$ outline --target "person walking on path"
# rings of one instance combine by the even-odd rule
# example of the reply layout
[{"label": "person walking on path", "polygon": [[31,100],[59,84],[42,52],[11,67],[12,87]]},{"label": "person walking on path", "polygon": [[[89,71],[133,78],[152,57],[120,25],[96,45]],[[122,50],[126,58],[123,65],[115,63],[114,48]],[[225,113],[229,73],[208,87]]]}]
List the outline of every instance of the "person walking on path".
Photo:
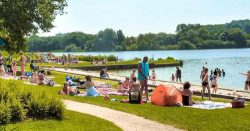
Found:
[{"label": "person walking on path", "polygon": [[202,95],[202,99],[203,99],[206,88],[208,90],[209,100],[211,100],[211,96],[209,82],[208,72],[208,68],[205,68],[205,70],[202,76],[203,77],[202,82],[202,89],[203,87]]},{"label": "person walking on path", "polygon": [[145,92],[147,101],[149,100],[148,97],[148,86],[149,70],[148,57],[145,56],[143,59],[143,61],[139,63],[138,68],[138,80],[140,81],[141,89],[141,96],[143,93],[144,90]]},{"label": "person walking on path", "polygon": [[241,73],[239,74],[247,76],[247,79],[245,83],[245,90],[249,91],[250,89],[250,70],[246,73]]},{"label": "person walking on path", "polygon": [[181,81],[181,71],[179,67],[176,67],[176,82],[178,82],[178,79],[180,83]]}]

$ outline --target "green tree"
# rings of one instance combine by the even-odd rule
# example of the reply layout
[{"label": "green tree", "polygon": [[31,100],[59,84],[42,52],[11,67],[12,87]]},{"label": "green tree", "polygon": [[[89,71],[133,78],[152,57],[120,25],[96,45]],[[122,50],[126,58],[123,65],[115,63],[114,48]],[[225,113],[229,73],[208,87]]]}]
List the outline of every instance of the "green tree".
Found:
[{"label": "green tree", "polygon": [[3,39],[7,41],[9,41],[5,45],[5,49],[10,53],[18,52],[21,50],[26,50],[25,38],[24,37],[34,33],[37,33],[39,29],[46,32],[50,30],[53,26],[52,22],[53,22],[56,16],[56,15],[65,13],[63,12],[64,8],[67,4],[66,0],[4,0],[0,1],[0,30],[4,30],[6,33],[7,37]]},{"label": "green tree", "polygon": [[178,43],[181,50],[182,49],[196,49],[196,46],[192,43],[189,41],[185,40],[183,41],[182,41]]},{"label": "green tree", "polygon": [[69,45],[65,47],[64,51],[67,52],[71,52],[79,50],[79,48],[74,44],[69,44]]},{"label": "green tree", "polygon": [[106,28],[108,29],[106,29],[103,31],[98,32],[98,34],[94,44],[94,47],[96,51],[111,51],[115,50],[115,47],[118,43],[117,36],[116,32],[112,29]]}]

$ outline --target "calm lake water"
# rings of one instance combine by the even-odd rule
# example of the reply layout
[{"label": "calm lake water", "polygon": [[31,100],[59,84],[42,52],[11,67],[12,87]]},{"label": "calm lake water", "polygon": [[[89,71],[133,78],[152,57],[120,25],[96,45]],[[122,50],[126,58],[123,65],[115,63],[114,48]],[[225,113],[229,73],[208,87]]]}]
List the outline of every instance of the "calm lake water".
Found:
[{"label": "calm lake water", "polygon": [[[179,59],[184,61],[183,67],[181,67],[182,73],[182,81],[189,81],[194,84],[200,84],[200,73],[202,66],[208,67],[209,70],[213,70],[216,68],[224,69],[227,75],[218,79],[218,84],[226,88],[239,89],[244,89],[244,84],[246,77],[238,74],[241,72],[245,73],[248,70],[250,70],[250,48],[245,49],[227,49],[205,50],[185,50],[163,51],[133,51],[111,52],[85,52],[69,53],[75,55],[113,55],[117,56],[121,59],[127,60],[136,57],[140,57],[147,56],[151,58],[165,58],[169,56]],[[175,73],[175,67],[167,67],[163,68],[154,68],[157,75],[157,79],[162,80],[170,80],[171,73]],[[112,71],[112,73],[116,73],[123,76],[129,76],[132,70],[118,70],[116,71]],[[66,52],[59,52],[54,54],[56,55],[69,54]]]}]

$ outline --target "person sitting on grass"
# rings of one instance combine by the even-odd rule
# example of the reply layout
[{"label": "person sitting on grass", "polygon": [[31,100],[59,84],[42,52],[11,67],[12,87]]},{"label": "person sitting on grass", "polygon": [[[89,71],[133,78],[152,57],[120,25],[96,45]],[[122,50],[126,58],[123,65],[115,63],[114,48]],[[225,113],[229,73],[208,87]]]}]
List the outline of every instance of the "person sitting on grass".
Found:
[{"label": "person sitting on grass", "polygon": [[118,92],[124,92],[125,90],[125,92],[129,90],[130,88],[130,81],[128,77],[127,76],[124,82],[119,81],[121,82],[119,82]]},{"label": "person sitting on grass", "polygon": [[31,60],[30,67],[31,71],[36,71],[40,69],[38,68],[40,67],[36,66],[35,67],[34,60]]},{"label": "person sitting on grass", "polygon": [[38,83],[38,73],[35,71],[34,71],[31,76],[31,83],[39,84]]},{"label": "person sitting on grass", "polygon": [[69,83],[65,82],[63,88],[63,90],[58,93],[61,94],[73,94],[77,91],[76,90],[75,88],[71,88],[68,84]]},{"label": "person sitting on grass", "polygon": [[45,75],[45,71],[43,70],[41,71],[39,71],[38,76],[38,83],[36,84],[41,85],[45,84],[45,78],[46,80]]},{"label": "person sitting on grass", "polygon": [[71,76],[66,76],[66,81],[69,85],[70,86],[76,86],[76,83],[72,81],[73,80],[69,77]]},{"label": "person sitting on grass", "polygon": [[86,80],[83,86],[81,87],[86,88],[86,96],[99,96],[99,94],[95,87],[95,85],[93,81],[92,82],[92,77],[88,75],[86,76],[85,77]]},{"label": "person sitting on grass", "polygon": [[183,90],[180,91],[180,92],[182,96],[183,105],[186,106],[192,106],[193,103],[192,98],[193,93],[190,89],[191,84],[189,82],[185,82],[183,85]]}]

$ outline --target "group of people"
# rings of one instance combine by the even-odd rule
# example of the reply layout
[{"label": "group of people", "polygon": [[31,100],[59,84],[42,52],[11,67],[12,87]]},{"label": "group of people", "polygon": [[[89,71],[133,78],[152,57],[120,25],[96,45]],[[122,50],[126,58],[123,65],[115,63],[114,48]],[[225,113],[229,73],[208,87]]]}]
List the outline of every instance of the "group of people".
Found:
[{"label": "group of people", "polygon": [[0,75],[3,76],[12,76],[16,77],[17,75],[17,65],[19,61],[20,63],[21,72],[22,76],[25,76],[25,65],[27,61],[27,58],[22,54],[24,53],[20,53],[20,58],[19,60],[15,59],[10,58],[12,57],[4,58],[4,57],[0,52]]},{"label": "group of people", "polygon": [[[211,93],[210,86],[211,84],[211,86],[213,89],[212,93],[217,93],[218,85],[217,78],[221,76],[221,73],[224,78],[225,74],[225,73],[223,69],[222,68],[222,72],[220,69],[216,68],[213,72],[213,70],[211,70],[211,73],[209,78],[208,68],[204,67],[203,66],[200,74],[200,77],[202,85],[203,90],[202,91],[202,99],[203,99],[205,91],[207,90],[208,92],[209,101],[211,98]],[[210,82],[210,85],[209,83]]]},{"label": "group of people", "polygon": [[81,80],[76,81],[78,82],[78,84],[74,83],[77,82],[73,80],[73,77],[66,76],[66,80],[63,86],[63,89],[58,93],[63,94],[82,94],[84,93],[79,90],[78,91],[78,87],[80,89],[86,89],[86,96],[98,96],[101,94],[97,91],[96,86],[96,85],[92,80],[92,76],[88,75],[86,77],[85,75],[85,80],[81,81]]}]

